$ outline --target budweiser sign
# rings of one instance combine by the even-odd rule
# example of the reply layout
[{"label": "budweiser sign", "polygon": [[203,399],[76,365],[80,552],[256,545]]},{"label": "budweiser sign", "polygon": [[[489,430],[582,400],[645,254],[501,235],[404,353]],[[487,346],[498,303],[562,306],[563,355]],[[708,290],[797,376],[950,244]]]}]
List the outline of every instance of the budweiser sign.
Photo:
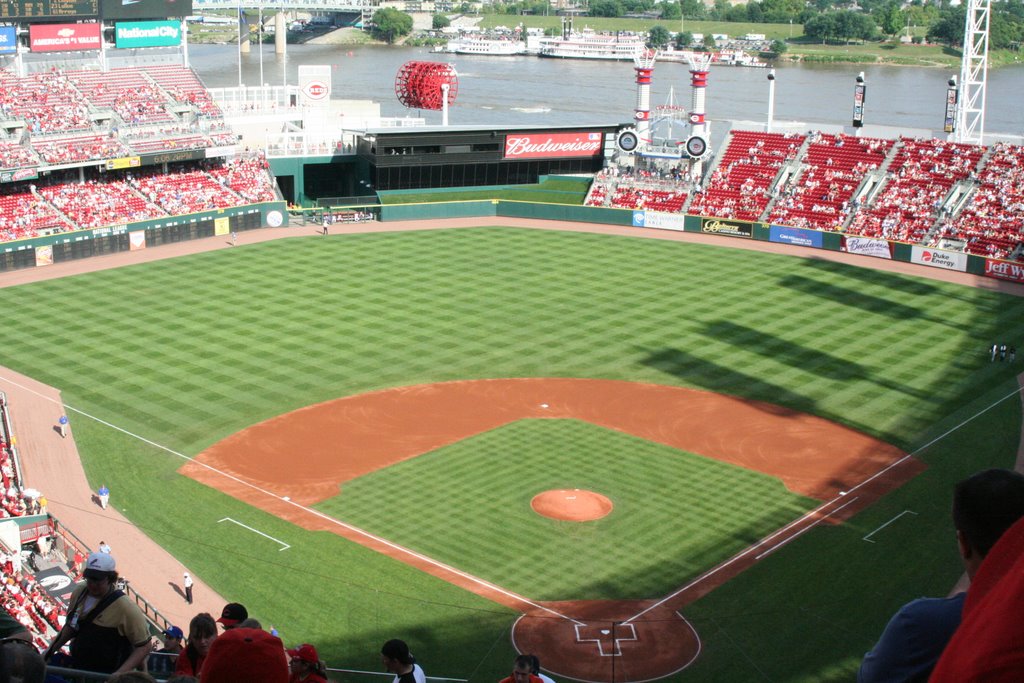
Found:
[{"label": "budweiser sign", "polygon": [[603,134],[595,132],[578,132],[576,133],[541,133],[526,135],[506,135],[504,158],[582,157],[598,155],[602,151]]}]

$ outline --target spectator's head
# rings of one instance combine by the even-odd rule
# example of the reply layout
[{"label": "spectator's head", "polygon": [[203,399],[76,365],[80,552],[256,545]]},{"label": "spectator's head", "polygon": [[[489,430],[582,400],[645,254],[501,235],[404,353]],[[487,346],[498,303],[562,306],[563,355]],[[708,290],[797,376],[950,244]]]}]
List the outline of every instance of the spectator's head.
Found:
[{"label": "spectator's head", "polygon": [[216,623],[213,618],[209,613],[199,613],[190,621],[188,643],[187,648],[194,657],[206,656],[218,634]]},{"label": "spectator's head", "polygon": [[264,631],[257,629],[234,628],[216,639],[203,663],[199,678],[204,683],[235,683],[242,680],[248,683],[287,683],[289,676],[284,647],[280,639]]},{"label": "spectator's head", "polygon": [[961,554],[969,576],[973,578],[983,559],[1003,533],[1024,515],[1024,475],[1010,470],[1000,469],[990,469],[978,473],[960,482],[955,486],[952,512]]},{"label": "spectator's head", "polygon": [[289,668],[292,673],[302,677],[310,673],[318,671],[320,662],[317,650],[312,644],[303,644],[298,647],[293,649],[287,649],[286,654],[290,657],[289,664]]},{"label": "spectator's head", "polygon": [[180,649],[184,634],[181,628],[172,625],[163,632],[165,647],[171,649]]},{"label": "spectator's head", "polygon": [[533,673],[533,661],[531,655],[519,655],[515,657],[513,664],[512,678],[515,683],[529,683]]},{"label": "spectator's head", "polygon": [[117,580],[116,563],[112,555],[101,552],[93,552],[88,557],[83,573],[89,594],[94,597],[101,597],[106,594]]},{"label": "spectator's head", "polygon": [[539,658],[535,655],[531,654],[529,655],[531,662],[531,672],[535,675],[540,675],[541,670],[541,666]]},{"label": "spectator's head", "polygon": [[6,640],[0,647],[0,658],[2,658],[2,668],[6,675],[4,680],[17,681],[23,683],[43,683],[46,675],[46,666],[41,655],[30,641],[15,638]]},{"label": "spectator's head", "polygon": [[389,672],[393,673],[406,671],[414,662],[408,646],[404,641],[397,639],[393,639],[386,642],[381,649],[382,662]]},{"label": "spectator's head", "polygon": [[244,628],[263,629],[262,624],[255,618],[250,617],[238,623],[234,628]]},{"label": "spectator's head", "polygon": [[239,603],[229,603],[223,608],[221,617],[216,621],[222,625],[226,631],[236,627],[248,618],[248,613],[246,608]]}]

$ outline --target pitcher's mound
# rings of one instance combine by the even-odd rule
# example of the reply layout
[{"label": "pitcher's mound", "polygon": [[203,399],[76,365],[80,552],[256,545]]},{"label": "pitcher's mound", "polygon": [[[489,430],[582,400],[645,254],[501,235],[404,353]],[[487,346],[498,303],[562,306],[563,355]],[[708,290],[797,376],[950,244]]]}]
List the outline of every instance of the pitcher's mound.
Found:
[{"label": "pitcher's mound", "polygon": [[611,512],[613,504],[606,496],[590,491],[573,489],[571,490],[552,490],[543,492],[535,496],[531,502],[532,509],[539,514],[554,519],[564,521],[590,521],[602,518]]}]

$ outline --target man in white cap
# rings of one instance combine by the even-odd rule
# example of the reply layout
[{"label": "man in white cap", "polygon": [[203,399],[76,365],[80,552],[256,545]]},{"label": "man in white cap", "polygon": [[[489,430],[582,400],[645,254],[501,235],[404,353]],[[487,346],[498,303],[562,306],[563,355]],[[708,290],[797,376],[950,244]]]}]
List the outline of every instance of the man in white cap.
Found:
[{"label": "man in white cap", "polygon": [[183,576],[183,581],[185,597],[188,604],[193,604],[193,580],[188,572],[186,571]]},{"label": "man in white cap", "polygon": [[145,617],[136,604],[115,586],[118,577],[115,560],[109,553],[95,552],[88,557],[83,574],[85,583],[76,587],[71,597],[66,622],[44,655],[47,661],[66,643],[70,641],[71,668],[104,673],[119,673],[135,669],[144,662],[150,650],[150,635]]}]

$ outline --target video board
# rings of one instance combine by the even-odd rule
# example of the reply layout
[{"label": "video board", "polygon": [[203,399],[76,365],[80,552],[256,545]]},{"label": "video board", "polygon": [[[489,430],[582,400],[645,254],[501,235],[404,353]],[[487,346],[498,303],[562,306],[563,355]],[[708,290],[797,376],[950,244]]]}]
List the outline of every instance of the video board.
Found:
[{"label": "video board", "polygon": [[0,3],[0,20],[25,21],[53,18],[63,19],[84,18],[96,18],[99,14],[99,0],[10,0]]},{"label": "video board", "polygon": [[191,15],[193,10],[192,0],[101,0],[101,14],[103,19],[158,19],[182,17]]}]

